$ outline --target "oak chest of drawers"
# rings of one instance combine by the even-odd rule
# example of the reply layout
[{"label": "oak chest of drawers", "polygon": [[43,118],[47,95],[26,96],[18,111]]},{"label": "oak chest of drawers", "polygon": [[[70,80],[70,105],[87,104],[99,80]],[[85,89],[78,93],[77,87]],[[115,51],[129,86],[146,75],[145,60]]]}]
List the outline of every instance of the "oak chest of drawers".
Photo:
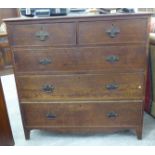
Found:
[{"label": "oak chest of drawers", "polygon": [[143,106],[145,94],[145,82],[147,59],[148,33],[149,19],[150,15],[146,14],[128,14],[124,15],[114,15],[75,17],[57,17],[53,18],[21,19],[9,19],[5,20],[7,25],[8,37],[13,52],[14,68],[15,75],[21,111],[26,140],[30,138],[30,130],[35,129],[44,129],[62,132],[91,132],[114,131],[128,129],[134,129],[139,139],[142,137],[143,111]]}]

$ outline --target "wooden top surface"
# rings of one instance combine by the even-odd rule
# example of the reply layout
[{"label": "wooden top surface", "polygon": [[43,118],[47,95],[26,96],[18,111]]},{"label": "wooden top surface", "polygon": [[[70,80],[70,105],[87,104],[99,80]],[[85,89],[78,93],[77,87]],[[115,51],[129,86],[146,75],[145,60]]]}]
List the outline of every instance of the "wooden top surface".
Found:
[{"label": "wooden top surface", "polygon": [[4,22],[10,22],[25,21],[36,21],[49,20],[70,19],[84,19],[89,18],[87,19],[92,18],[115,18],[113,17],[117,18],[121,18],[130,17],[134,18],[134,17],[136,18],[145,17],[143,16],[147,17],[151,16],[151,13],[119,13],[115,14],[110,14],[94,15],[90,14],[89,16],[89,14],[77,15],[73,15],[59,16],[43,17],[21,17],[11,18],[3,19]]}]

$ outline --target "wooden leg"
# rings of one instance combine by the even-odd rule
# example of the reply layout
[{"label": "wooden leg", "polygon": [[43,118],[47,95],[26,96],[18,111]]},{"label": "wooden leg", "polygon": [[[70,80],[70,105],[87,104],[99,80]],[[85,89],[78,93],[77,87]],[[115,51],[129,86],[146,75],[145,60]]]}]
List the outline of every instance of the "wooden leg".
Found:
[{"label": "wooden leg", "polygon": [[28,129],[24,129],[25,137],[26,140],[29,140],[30,138],[30,130]]},{"label": "wooden leg", "polygon": [[143,139],[142,138],[142,127],[138,127],[134,130],[136,130],[137,138],[139,140]]}]

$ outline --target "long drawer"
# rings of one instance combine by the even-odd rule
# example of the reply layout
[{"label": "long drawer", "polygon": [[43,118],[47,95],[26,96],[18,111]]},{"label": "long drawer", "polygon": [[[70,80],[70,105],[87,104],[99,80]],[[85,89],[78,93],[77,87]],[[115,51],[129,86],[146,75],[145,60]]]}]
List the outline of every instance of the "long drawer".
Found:
[{"label": "long drawer", "polygon": [[65,100],[129,100],[127,99],[134,100],[141,100],[143,99],[144,83],[144,78],[142,74],[123,74],[119,73],[117,74],[89,74],[73,75],[75,74],[69,75],[60,75],[62,76],[56,75],[50,76],[50,75],[20,76],[16,77],[18,91],[20,98],[21,101],[34,101],[34,102],[38,101],[42,101]]},{"label": "long drawer", "polygon": [[[119,20],[115,19],[117,20],[102,21],[90,22],[80,22],[79,25],[79,44],[83,45],[86,44],[98,44],[117,43],[133,43],[142,42],[146,41],[146,34],[147,24],[146,20],[142,19],[135,19]],[[142,25],[144,26],[139,26]]]},{"label": "long drawer", "polygon": [[14,51],[15,67],[16,72],[33,72],[38,71],[42,72],[46,71],[54,73],[59,72],[76,72],[101,71],[105,71],[110,70],[121,71],[125,70],[125,71],[129,70],[138,71],[143,71],[146,64],[146,56],[145,51],[147,49],[143,46],[107,46],[103,47],[98,47],[76,48],[63,48],[65,49],[60,48],[32,49],[28,50],[22,48],[18,50]]},{"label": "long drawer", "polygon": [[60,127],[69,127],[73,126],[80,127],[95,127],[110,126],[115,127],[132,126],[139,125],[141,122],[142,108],[142,104],[140,103],[131,103],[127,102],[121,103],[92,103],[86,102],[88,103],[45,103],[35,104],[31,103],[29,104],[22,104],[21,107],[24,117],[24,123],[26,127]]},{"label": "long drawer", "polygon": [[50,46],[69,45],[75,45],[76,41],[76,27],[74,23],[54,23],[48,24],[44,23],[44,24],[22,24],[11,26],[9,30],[9,27],[8,30],[11,36],[10,35],[11,45],[14,46]]}]

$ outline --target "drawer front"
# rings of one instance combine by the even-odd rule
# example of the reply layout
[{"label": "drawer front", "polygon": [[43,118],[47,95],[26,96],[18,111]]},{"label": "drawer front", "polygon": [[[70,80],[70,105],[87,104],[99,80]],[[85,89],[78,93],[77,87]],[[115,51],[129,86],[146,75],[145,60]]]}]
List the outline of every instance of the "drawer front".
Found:
[{"label": "drawer front", "polygon": [[10,42],[12,46],[48,46],[67,45],[74,45],[76,41],[76,38],[75,33],[76,35],[75,24],[73,23],[52,23],[50,24],[41,24],[23,25],[19,25],[11,26],[9,30],[9,26],[8,29],[10,36],[9,36],[11,40]]},{"label": "drawer front", "polygon": [[143,71],[146,64],[146,54],[145,52],[146,48],[142,46],[143,47],[133,46],[119,46],[121,47],[115,46],[110,46],[112,47],[104,46],[106,47],[84,48],[74,48],[58,49],[54,48],[42,49],[26,50],[22,49],[14,51],[15,66],[16,72],[33,72],[37,71],[44,72],[42,71],[55,72],[64,72],[62,71],[69,72],[80,72],[85,71],[83,72],[92,71],[100,71],[115,70],[119,71],[126,70],[124,71],[130,70]]},{"label": "drawer front", "polygon": [[98,74],[77,75],[71,74],[73,75],[63,75],[59,76],[57,75],[49,76],[51,75],[29,76],[20,76],[16,77],[17,82],[18,86],[18,92],[20,96],[20,100],[23,101],[41,101],[64,100],[111,100],[132,99],[136,100],[136,99],[140,100],[143,99],[143,75],[141,74],[104,74],[106,75]]},{"label": "drawer front", "polygon": [[30,103],[32,104],[22,104],[21,106],[24,118],[24,119],[25,126],[40,127],[38,126],[44,127],[42,126],[49,127],[68,127],[74,126],[79,127],[98,127],[111,126],[115,127],[120,126],[118,127],[132,126],[136,126],[140,124],[141,122],[142,108],[142,104],[140,103],[47,103],[34,104]]},{"label": "drawer front", "polygon": [[143,19],[128,19],[126,20],[121,20],[105,21],[87,22],[83,22],[79,23],[79,44],[98,44],[117,43],[127,43],[142,42],[146,41],[147,37],[146,36],[147,25],[147,21]]}]

